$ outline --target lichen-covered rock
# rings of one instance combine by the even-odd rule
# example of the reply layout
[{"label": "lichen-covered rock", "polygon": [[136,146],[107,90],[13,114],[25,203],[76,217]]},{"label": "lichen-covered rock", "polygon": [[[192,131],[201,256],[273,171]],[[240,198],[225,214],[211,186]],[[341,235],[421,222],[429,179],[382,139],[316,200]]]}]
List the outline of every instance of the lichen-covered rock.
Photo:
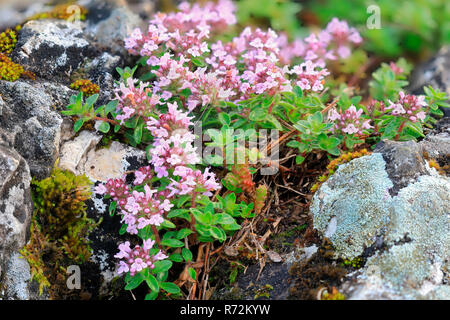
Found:
[{"label": "lichen-covered rock", "polygon": [[29,169],[25,160],[15,151],[3,145],[0,145],[0,271],[1,269],[0,278],[8,269],[8,262],[13,254],[19,250],[25,245],[28,234],[31,221],[33,207],[30,190],[30,184],[31,178]]},{"label": "lichen-covered rock", "polygon": [[[450,299],[449,271],[450,261],[450,179],[429,167],[422,154],[424,147],[439,154],[442,150],[435,150],[428,139],[420,143],[410,142],[389,142],[376,149],[382,152],[356,159],[347,164],[341,165],[332,177],[322,185],[314,197],[311,209],[314,219],[314,226],[332,241],[338,257],[351,259],[357,256],[364,256],[367,260],[364,268],[353,274],[341,289],[349,299]],[[386,191],[393,185],[397,192],[391,195]]]},{"label": "lichen-covered rock", "polygon": [[36,282],[32,282],[31,279],[30,267],[26,259],[18,252],[14,252],[11,256],[7,264],[7,268],[0,286],[0,298],[11,300],[43,300],[48,299],[48,295],[45,293],[39,296],[39,286]]},{"label": "lichen-covered rock", "polygon": [[68,73],[78,68],[87,54],[89,49],[89,42],[84,37],[82,29],[76,28],[75,24],[62,20],[34,20],[26,23],[19,34],[18,41],[12,55],[14,61],[20,64],[40,77],[51,79],[58,77],[63,77],[67,78]]},{"label": "lichen-covered rock", "polygon": [[21,81],[10,82],[0,81],[0,93],[3,97],[4,103],[0,117],[0,128],[2,128],[3,134],[0,138],[4,143],[8,144],[21,154],[27,161],[33,176],[41,179],[45,177],[49,174],[58,155],[59,148],[62,119],[58,112],[56,112],[55,108],[58,102],[69,97],[64,95],[70,92],[62,90],[57,94],[49,94],[48,86],[52,87],[58,85],[54,84],[46,86],[41,83],[33,83],[33,85],[27,82]]},{"label": "lichen-covered rock", "polygon": [[346,164],[341,165],[336,172],[315,194],[311,208],[314,220],[314,226],[333,242],[338,255],[351,259],[361,254],[365,248],[373,244],[375,238],[388,223],[389,209],[385,204],[390,198],[388,191],[393,185],[385,169],[385,162],[379,152],[374,154],[356,159]]}]

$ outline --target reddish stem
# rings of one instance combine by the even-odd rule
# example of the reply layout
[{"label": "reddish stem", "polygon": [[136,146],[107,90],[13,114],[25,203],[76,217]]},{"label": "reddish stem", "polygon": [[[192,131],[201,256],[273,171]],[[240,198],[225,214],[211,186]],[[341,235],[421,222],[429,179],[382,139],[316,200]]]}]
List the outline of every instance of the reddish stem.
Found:
[{"label": "reddish stem", "polygon": [[394,140],[398,140],[399,137],[401,132],[403,129],[406,123],[406,120],[403,120],[403,121],[399,128],[395,137],[394,136]]},{"label": "reddish stem", "polygon": [[160,238],[158,230],[157,230],[155,225],[151,225],[152,230],[155,236],[155,240],[158,245],[158,246],[162,251],[162,247]]}]

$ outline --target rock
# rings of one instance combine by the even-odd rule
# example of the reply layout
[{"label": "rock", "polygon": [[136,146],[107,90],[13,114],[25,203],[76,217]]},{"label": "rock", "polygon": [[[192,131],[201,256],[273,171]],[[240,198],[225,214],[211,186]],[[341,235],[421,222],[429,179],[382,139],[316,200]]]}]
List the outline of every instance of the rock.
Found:
[{"label": "rock", "polygon": [[97,12],[99,12],[99,7],[103,4],[98,4],[98,2],[94,1],[91,6],[88,6],[88,10],[94,6],[97,7],[88,20],[91,22],[87,28],[87,32],[90,33],[97,45],[104,48],[113,53],[123,55],[127,52],[124,46],[124,40],[136,27],[144,27],[143,20],[138,15],[134,13],[126,6],[122,6],[114,8],[112,5],[107,3],[103,5],[103,12],[95,17],[91,17]]},{"label": "rock", "polygon": [[35,83],[31,84],[21,80],[13,82],[0,81],[0,93],[3,97],[4,103],[0,117],[0,126],[3,130],[0,139],[11,146],[25,158],[30,168],[32,175],[40,179],[48,176],[58,155],[62,120],[61,115],[54,109],[64,100],[68,101],[69,97],[65,95],[70,92],[64,90],[64,86],[60,86],[60,90],[56,99],[51,93],[59,85],[44,83]]},{"label": "rock", "polygon": [[12,256],[26,244],[27,239],[32,216],[33,207],[30,190],[30,183],[31,179],[29,167],[24,159],[15,151],[3,145],[0,145],[0,270],[4,273],[8,273],[8,264]]},{"label": "rock", "polygon": [[440,120],[436,125],[434,129],[431,133],[427,135],[425,139],[419,143],[421,145],[422,151],[426,151],[431,158],[436,160],[442,162],[442,165],[450,165],[450,118],[447,117]]},{"label": "rock", "polygon": [[14,252],[8,261],[7,270],[4,276],[4,280],[0,286],[4,288],[0,291],[0,296],[8,300],[44,300],[48,299],[48,295],[45,293],[39,296],[39,285],[35,282],[31,282],[31,278],[30,267],[27,261],[18,252]]},{"label": "rock", "polygon": [[359,158],[340,166],[336,172],[320,188],[314,196],[311,211],[314,221],[314,227],[327,235],[335,247],[337,255],[350,259],[362,254],[363,250],[374,242],[375,237],[388,222],[389,209],[386,203],[391,197],[388,192],[393,185],[386,171],[386,165],[381,153],[375,153],[369,156]]},{"label": "rock", "polygon": [[26,23],[19,34],[18,41],[12,55],[13,60],[23,66],[28,70],[34,72],[39,77],[53,80],[57,77],[66,81],[68,75],[79,67],[87,55],[90,48],[89,43],[84,37],[82,29],[77,28],[76,24],[62,20],[34,20]]},{"label": "rock", "polygon": [[[444,46],[433,58],[416,68],[411,77],[409,91],[415,94],[423,94],[423,87],[431,85],[434,88],[438,88],[442,91],[445,91],[450,97],[450,46]],[[450,108],[442,108],[443,111],[446,117],[450,116]]]},{"label": "rock", "polygon": [[63,169],[69,170],[75,174],[78,175],[82,174],[80,170],[84,170],[84,163],[81,163],[83,158],[86,161],[85,157],[87,152],[91,149],[95,147],[101,139],[101,136],[89,131],[84,130],[80,132],[78,136],[73,140],[66,142],[62,145],[58,166]]},{"label": "rock", "polygon": [[105,182],[111,178],[118,178],[120,177],[129,170],[136,170],[146,162],[145,152],[141,150],[113,141],[109,148],[104,148],[97,150],[91,149],[87,155],[87,159],[84,168],[84,173],[92,180]]},{"label": "rock", "polygon": [[114,90],[114,83],[113,74],[116,74],[116,68],[122,64],[123,62],[121,57],[117,55],[113,55],[105,51],[103,54],[93,59],[87,59],[80,68],[79,70],[82,74],[82,78],[90,79],[100,87],[99,98],[97,103],[102,104],[107,104],[111,100],[115,99]]},{"label": "rock", "polygon": [[423,158],[422,149],[420,145],[414,141],[401,142],[397,141],[385,140],[379,143],[374,151],[382,154],[386,164],[386,168],[385,169],[390,179],[393,183],[393,187],[389,191],[391,196],[397,195],[399,190],[403,188],[412,182],[416,181],[419,176],[427,173],[425,166],[425,159]]},{"label": "rock", "polygon": [[[450,288],[448,280],[450,241],[450,179],[429,167],[423,156],[423,149],[427,150],[432,154],[444,156],[446,147],[435,147],[437,140],[445,145],[449,143],[446,133],[437,133],[420,143],[412,142],[384,142],[372,155],[361,157],[341,166],[320,188],[314,196],[311,210],[314,220],[314,227],[329,238],[335,247],[336,256],[349,259],[359,256],[367,257],[367,262],[362,269],[349,276],[349,280],[341,287],[341,291],[350,299],[450,299]],[[391,193],[387,192],[392,186]]]}]

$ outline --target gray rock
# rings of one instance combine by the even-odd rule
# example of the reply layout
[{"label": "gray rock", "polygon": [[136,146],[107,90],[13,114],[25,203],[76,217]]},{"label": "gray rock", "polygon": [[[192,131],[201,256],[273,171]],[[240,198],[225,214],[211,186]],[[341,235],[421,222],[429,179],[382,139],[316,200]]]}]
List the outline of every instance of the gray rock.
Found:
[{"label": "gray rock", "polygon": [[[375,150],[383,152],[359,158],[340,166],[335,173],[315,194],[311,208],[315,228],[329,237],[336,250],[336,256],[351,259],[357,256],[367,256],[367,261],[363,269],[350,276],[348,281],[340,289],[349,299],[450,299],[450,288],[448,280],[450,241],[450,178],[439,174],[428,166],[422,154],[423,148],[427,148],[431,153],[442,154],[446,148],[434,148],[435,138],[431,137],[419,143],[411,142],[387,142]],[[391,195],[386,191],[391,186],[397,191]],[[442,135],[443,142],[449,143]]]},{"label": "gray rock", "polygon": [[52,80],[56,77],[65,78],[74,70],[78,68],[83,61],[87,54],[89,49],[89,42],[85,39],[81,28],[77,28],[76,24],[62,20],[34,20],[26,23],[19,34],[18,41],[12,55],[13,60],[22,65],[27,69],[35,73],[39,77],[47,78]]},{"label": "gray rock", "polygon": [[3,130],[0,139],[18,151],[27,161],[33,176],[41,179],[48,176],[58,155],[59,148],[62,119],[58,112],[54,109],[64,100],[68,101],[67,92],[62,85],[58,94],[53,91],[49,92],[48,86],[53,88],[58,85],[54,84],[30,83],[22,81],[8,82],[4,81],[0,81],[0,93],[4,99],[5,105],[0,116],[0,126]]},{"label": "gray rock", "polygon": [[8,262],[7,270],[3,278],[4,278],[1,284],[0,297],[7,300],[45,300],[49,298],[48,294],[44,291],[42,295],[39,294],[39,286],[36,282],[32,282],[31,279],[30,267],[26,259],[16,251],[11,256]]},{"label": "gray rock", "polygon": [[105,4],[105,13],[101,15],[90,24],[86,30],[91,35],[98,46],[107,48],[107,50],[113,53],[123,55],[127,52],[124,46],[124,40],[136,27],[144,27],[143,21],[138,15],[134,13],[126,6],[122,6],[114,8],[109,4]]},{"label": "gray rock", "polygon": [[379,143],[374,151],[382,154],[386,164],[386,170],[390,179],[393,183],[393,187],[389,191],[391,196],[397,195],[398,191],[417,179],[421,175],[426,174],[425,164],[425,160],[423,157],[421,146],[414,141],[401,142],[397,141],[385,140]]},{"label": "gray rock", "polygon": [[29,168],[25,160],[15,151],[3,145],[0,145],[0,269],[7,273],[8,267],[8,262],[13,254],[25,245],[29,234],[29,228],[31,221],[33,207],[30,190],[30,184],[31,178]]},{"label": "gray rock", "polygon": [[[416,68],[411,76],[409,91],[415,94],[423,94],[423,87],[431,85],[434,88],[438,88],[450,95],[450,46],[444,46],[433,58]],[[446,117],[450,116],[450,108],[442,108]]]}]

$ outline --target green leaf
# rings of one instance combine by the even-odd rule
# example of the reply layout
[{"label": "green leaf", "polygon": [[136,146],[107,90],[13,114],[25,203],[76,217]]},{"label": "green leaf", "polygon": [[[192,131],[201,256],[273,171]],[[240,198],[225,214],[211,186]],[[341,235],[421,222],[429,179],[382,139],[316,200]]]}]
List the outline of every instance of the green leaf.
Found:
[{"label": "green leaf", "polygon": [[140,144],[141,140],[142,140],[143,130],[145,122],[141,122],[135,127],[134,132],[134,139],[136,143],[136,144]]},{"label": "green leaf", "polygon": [[191,208],[191,212],[194,216],[195,220],[205,225],[210,225],[212,222],[211,215],[205,214],[201,212],[201,211],[197,209]]},{"label": "green leaf", "polygon": [[156,299],[158,296],[159,292],[157,291],[154,291],[150,292],[150,293],[146,295],[144,299],[147,300],[156,300]]},{"label": "green leaf", "polygon": [[304,162],[305,158],[305,157],[299,155],[297,156],[296,157],[296,164],[298,164],[298,165]]},{"label": "green leaf", "polygon": [[230,126],[231,122],[231,119],[229,115],[225,112],[221,112],[220,114],[219,112],[218,118],[219,120],[222,124]]},{"label": "green leaf", "polygon": [[161,245],[171,247],[183,247],[184,245],[184,243],[179,240],[175,239],[166,239],[161,241]]},{"label": "green leaf", "polygon": [[145,280],[151,290],[155,292],[159,292],[159,285],[158,281],[152,274],[148,274]]},{"label": "green leaf", "polygon": [[97,100],[99,96],[99,94],[94,94],[87,98],[86,103],[86,105],[92,106]]},{"label": "green leaf", "polygon": [[258,106],[252,110],[249,115],[249,120],[254,121],[256,122],[265,120],[265,119],[267,115],[267,111],[263,109],[259,106]]},{"label": "green leaf", "polygon": [[118,104],[118,100],[113,100],[109,102],[108,103],[105,108],[105,113],[108,114],[116,111]]},{"label": "green leaf", "polygon": [[180,288],[176,285],[174,283],[168,282],[162,282],[160,285],[161,288],[167,292],[172,294],[176,294],[180,293]]},{"label": "green leaf", "polygon": [[216,223],[221,224],[231,224],[235,222],[235,219],[230,215],[226,213],[222,213],[215,215],[215,219]]},{"label": "green leaf", "polygon": [[302,89],[298,86],[296,85],[293,89],[293,91],[298,98],[302,98],[303,97],[303,93]]},{"label": "green leaf", "polygon": [[173,265],[172,261],[168,260],[159,260],[154,263],[155,267],[151,271],[155,274],[168,271],[172,266]]},{"label": "green leaf", "polygon": [[109,207],[109,212],[110,216],[113,216],[116,210],[117,203],[116,201],[112,201]]},{"label": "green leaf", "polygon": [[196,280],[197,278],[197,274],[194,268],[190,267],[188,268],[188,272],[190,276],[193,280]]},{"label": "green leaf", "polygon": [[176,238],[179,239],[183,239],[188,236],[192,233],[194,232],[191,229],[185,228],[180,230],[177,233]]},{"label": "green leaf", "polygon": [[211,227],[210,230],[211,235],[215,238],[222,242],[226,240],[226,235],[225,233],[221,228],[217,227]]},{"label": "green leaf", "polygon": [[126,233],[127,227],[129,225],[125,224],[122,224],[122,225],[119,231],[119,234],[122,235]]},{"label": "green leaf", "polygon": [[172,210],[168,213],[167,217],[170,218],[178,217],[179,216],[186,213],[189,213],[189,210],[187,209],[174,209],[176,210]]},{"label": "green leaf", "polygon": [[137,273],[135,276],[131,277],[130,281],[129,281],[125,287],[125,290],[132,290],[138,287],[144,280],[141,273]]},{"label": "green leaf", "polygon": [[179,253],[175,253],[169,256],[169,260],[179,263],[183,261],[183,257]]},{"label": "green leaf", "polygon": [[189,249],[185,248],[183,248],[182,251],[182,255],[186,262],[188,262],[192,261],[193,257],[192,253]]},{"label": "green leaf", "polygon": [[107,122],[103,121],[98,128],[99,131],[103,133],[108,133],[110,129],[110,124]]},{"label": "green leaf", "polygon": [[74,125],[74,131],[77,132],[80,130],[83,125],[85,120],[83,119],[85,118],[81,118],[77,120]]},{"label": "green leaf", "polygon": [[176,225],[170,221],[165,219],[162,223],[161,225],[162,227],[171,229],[176,228]]}]

